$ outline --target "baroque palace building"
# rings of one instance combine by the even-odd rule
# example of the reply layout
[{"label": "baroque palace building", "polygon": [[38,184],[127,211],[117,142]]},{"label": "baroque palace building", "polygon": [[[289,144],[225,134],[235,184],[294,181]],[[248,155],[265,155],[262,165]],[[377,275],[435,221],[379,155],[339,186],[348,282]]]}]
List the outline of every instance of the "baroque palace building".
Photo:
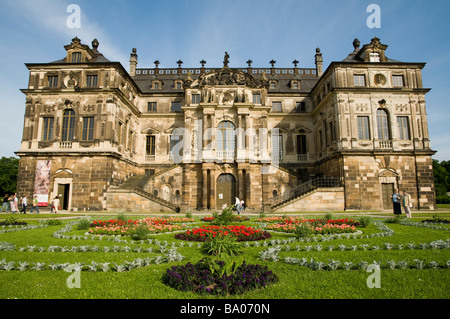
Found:
[{"label": "baroque palace building", "polygon": [[63,59],[49,63],[26,63],[30,73],[28,87],[22,90],[26,97],[23,137],[18,155],[20,159],[17,192],[19,196],[38,196],[40,204],[44,206],[56,196],[60,197],[61,209],[72,211],[145,211],[178,212],[192,210],[220,210],[224,203],[234,204],[236,196],[244,200],[247,210],[280,212],[390,209],[392,205],[390,197],[395,189],[408,191],[415,209],[435,209],[435,201],[431,151],[427,123],[425,96],[429,89],[423,88],[421,71],[426,63],[407,63],[388,58],[385,53],[387,47],[377,37],[361,47],[357,38],[353,43],[354,50],[342,61],[333,62],[324,70],[321,50],[315,49],[315,68],[300,68],[297,61],[293,61],[293,67],[277,68],[273,59],[266,68],[254,68],[250,59],[246,67],[234,68],[229,67],[230,56],[226,52],[222,67],[208,68],[203,59],[198,68],[184,68],[180,59],[175,68],[160,68],[157,60],[154,68],[138,68],[137,49],[131,50],[129,72],[119,62],[111,62],[98,51],[99,43],[95,38],[90,48],[75,37],[70,44],[65,46],[66,54]]}]

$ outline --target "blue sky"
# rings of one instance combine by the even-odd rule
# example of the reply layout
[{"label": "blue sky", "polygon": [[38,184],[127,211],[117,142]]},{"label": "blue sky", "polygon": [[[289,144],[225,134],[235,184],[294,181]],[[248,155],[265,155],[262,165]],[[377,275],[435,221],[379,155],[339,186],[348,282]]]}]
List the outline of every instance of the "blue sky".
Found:
[{"label": "blue sky", "polygon": [[[19,90],[28,86],[28,71],[23,63],[49,62],[63,58],[66,54],[63,46],[70,43],[72,38],[77,36],[87,45],[96,37],[100,42],[99,51],[112,61],[119,61],[128,71],[130,51],[136,47],[139,58],[138,67],[154,67],[153,61],[157,59],[161,61],[160,67],[176,67],[176,61],[181,59],[186,67],[200,67],[199,61],[205,59],[210,67],[221,67],[225,50],[230,53],[230,67],[244,67],[247,60],[252,58],[254,67],[266,67],[273,58],[277,67],[291,67],[294,59],[300,60],[299,67],[314,67],[315,48],[319,47],[323,54],[325,68],[333,61],[342,60],[353,50],[352,43],[355,37],[363,44],[369,43],[374,36],[380,37],[382,43],[389,45],[386,55],[391,58],[406,62],[427,62],[423,74],[424,87],[432,89],[426,97],[429,130],[432,148],[438,152],[433,158],[440,160],[450,160],[450,43],[448,32],[450,28],[450,0],[392,0],[386,1],[368,0],[270,0],[174,0],[170,1],[104,0],[83,1],[71,0],[0,0],[0,110],[2,117],[0,128],[0,156],[15,156],[14,152],[19,150],[22,137],[25,97]],[[369,28],[366,22],[371,13],[365,10],[371,4],[378,4],[381,10],[381,28]],[[77,4],[81,10],[80,28],[69,28],[66,22],[71,13],[66,11],[70,4]]]}]

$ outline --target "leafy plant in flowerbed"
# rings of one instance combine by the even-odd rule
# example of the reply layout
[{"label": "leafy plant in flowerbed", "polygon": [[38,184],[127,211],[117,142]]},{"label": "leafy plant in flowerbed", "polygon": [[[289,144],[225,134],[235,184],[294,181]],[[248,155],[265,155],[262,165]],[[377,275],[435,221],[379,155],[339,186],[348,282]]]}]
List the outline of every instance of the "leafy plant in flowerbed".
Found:
[{"label": "leafy plant in flowerbed", "polygon": [[[244,216],[231,216],[231,221],[229,222],[236,222],[249,221],[250,219],[248,217]],[[215,217],[213,216],[209,216],[199,219],[204,222],[209,222],[214,223],[215,219]]]},{"label": "leafy plant in flowerbed", "polygon": [[243,251],[242,247],[237,241],[236,237],[228,236],[219,236],[213,237],[210,233],[208,241],[204,242],[201,248],[201,252],[206,255],[213,255],[215,256],[224,254],[234,256],[241,254]]},{"label": "leafy plant in flowerbed", "polygon": [[441,223],[446,224],[450,223],[450,220],[448,220],[434,214],[432,219],[427,219],[420,221],[423,223],[437,223],[437,224]]},{"label": "leafy plant in flowerbed", "polygon": [[0,226],[14,226],[23,225],[27,225],[27,222],[23,221],[18,221],[16,218],[12,217],[8,217],[5,221],[1,221],[0,224]]},{"label": "leafy plant in flowerbed", "polygon": [[212,238],[219,236],[231,236],[235,237],[237,241],[251,241],[262,240],[270,238],[271,236],[269,232],[257,229],[243,225],[239,226],[232,225],[228,226],[219,226],[210,225],[206,226],[202,226],[197,228],[189,229],[185,232],[174,235],[176,239],[191,241],[198,241],[203,242],[208,241]]}]

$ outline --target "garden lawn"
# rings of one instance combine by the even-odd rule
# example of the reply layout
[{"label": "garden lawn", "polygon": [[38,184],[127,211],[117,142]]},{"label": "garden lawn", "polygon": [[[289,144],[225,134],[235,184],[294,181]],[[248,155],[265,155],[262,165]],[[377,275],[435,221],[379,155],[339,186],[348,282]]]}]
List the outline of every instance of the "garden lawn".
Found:
[{"label": "garden lawn", "polygon": [[[15,263],[16,268],[11,270],[0,270],[0,298],[39,299],[218,299],[318,299],[449,299],[450,269],[448,265],[450,254],[449,248],[431,249],[428,244],[437,241],[447,241],[450,237],[448,226],[440,225],[436,228],[388,223],[383,224],[393,231],[392,236],[363,238],[343,238],[324,241],[300,241],[291,234],[271,232],[271,239],[242,243],[246,263],[265,265],[279,277],[278,282],[263,289],[251,291],[241,295],[223,297],[199,295],[192,292],[181,292],[163,284],[162,276],[170,266],[197,262],[204,257],[200,250],[201,243],[176,240],[174,232],[149,236],[152,241],[134,241],[129,238],[114,239],[107,236],[100,237],[85,236],[86,230],[78,230],[74,227],[60,239],[53,235],[74,221],[63,221],[62,225],[34,229],[5,232],[5,228],[0,228],[0,243],[14,244],[12,251],[0,250],[0,261]],[[292,258],[320,261],[326,264],[331,260],[351,262],[356,266],[362,261],[369,263],[380,262],[382,266],[380,270],[380,288],[368,288],[367,281],[371,273],[361,269],[346,270],[342,268],[315,270],[310,267],[285,262],[287,257]],[[30,269],[38,263],[45,263],[45,267],[53,263],[62,263],[90,265],[94,261],[97,265],[109,263],[109,271],[93,271],[83,270],[80,274],[80,288],[68,288],[67,281],[72,274],[61,269],[53,270],[46,268],[42,270]],[[152,263],[120,272],[112,265],[123,265],[140,259],[166,257],[169,250],[173,247],[184,259],[168,262],[162,259],[161,263]],[[277,260],[261,260],[261,253],[270,248],[279,248]],[[409,262],[406,269],[389,269],[385,264],[392,260]],[[417,270],[415,260],[424,261],[425,266],[434,261],[440,265],[436,270],[427,266]],[[381,233],[373,223],[366,228],[357,228],[368,235]],[[66,252],[48,251],[51,246],[65,247]],[[254,227],[263,227],[252,219],[243,224]],[[42,225],[34,215],[32,220],[26,220],[31,225]],[[23,271],[17,269],[17,265],[26,262],[30,265]],[[208,224],[197,219],[192,228]],[[88,251],[80,251],[81,247],[89,247]],[[418,222],[423,218],[414,218],[412,222]],[[407,244],[414,245],[414,249],[407,248]],[[92,251],[91,247],[97,247],[97,251]]]}]

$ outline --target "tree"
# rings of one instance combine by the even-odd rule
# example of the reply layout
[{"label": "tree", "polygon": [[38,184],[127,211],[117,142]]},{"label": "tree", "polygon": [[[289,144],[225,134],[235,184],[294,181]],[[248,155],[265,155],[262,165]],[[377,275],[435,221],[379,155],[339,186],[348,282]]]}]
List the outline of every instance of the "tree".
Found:
[{"label": "tree", "polygon": [[433,169],[435,188],[437,203],[450,203],[450,198],[447,194],[447,192],[450,192],[450,161],[444,161],[441,163],[437,160],[433,160]]},{"label": "tree", "polygon": [[4,195],[7,194],[12,194],[16,191],[18,172],[19,162],[19,158],[11,157],[7,158],[3,156],[0,160],[0,194]]}]

